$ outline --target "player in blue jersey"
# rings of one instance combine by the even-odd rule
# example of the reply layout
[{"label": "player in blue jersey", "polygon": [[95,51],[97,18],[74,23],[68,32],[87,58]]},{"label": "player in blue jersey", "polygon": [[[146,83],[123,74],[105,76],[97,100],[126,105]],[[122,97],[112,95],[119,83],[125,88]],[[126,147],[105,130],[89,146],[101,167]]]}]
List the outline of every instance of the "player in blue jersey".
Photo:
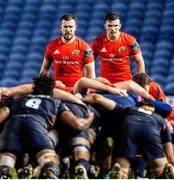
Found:
[{"label": "player in blue jersey", "polygon": [[[127,96],[123,96],[123,92],[121,97],[120,94],[115,94],[110,91],[107,90],[107,88],[100,88],[101,86],[99,87],[96,80],[86,79],[88,78],[83,78],[77,83],[75,88],[76,92],[86,93],[87,91],[88,93],[87,88],[90,88],[101,89],[96,91],[93,90],[94,92],[99,93],[108,98],[113,100],[120,105],[125,106],[136,106],[137,103],[142,100],[142,97],[137,94],[138,93],[143,96],[146,97],[151,97],[147,95],[149,94],[144,93],[144,90],[135,83],[129,82],[131,83],[126,82],[118,83],[118,88],[123,87],[127,89]],[[115,132],[117,126],[115,126],[111,123],[109,123],[108,124],[109,119],[110,121],[111,122],[112,116],[109,116],[109,114],[103,119],[108,119],[104,121],[103,120],[102,130],[100,134],[100,138],[98,138],[97,142],[98,142],[96,146],[98,150],[96,154],[97,156],[99,166],[103,169],[103,174],[108,173],[106,172],[110,169],[111,159],[112,140],[109,144],[108,139],[110,140],[112,136],[112,132]],[[152,101],[155,106],[155,110],[159,113],[164,116],[170,112],[171,108],[170,106],[164,103],[152,100]],[[104,84],[108,84],[108,81],[105,79],[100,79]],[[106,175],[101,175],[101,179],[102,177]]]},{"label": "player in blue jersey", "polygon": [[[111,99],[114,99],[116,102],[121,103],[122,105],[135,105],[137,101],[138,98],[137,98],[138,96],[132,96],[131,94],[129,96],[126,97],[121,97],[117,95],[109,94],[105,92],[105,95],[106,97],[110,97]],[[80,151],[81,152],[81,150],[84,150],[84,147],[87,147],[87,150],[84,151],[88,152],[86,155],[83,154],[83,158],[79,158],[80,157],[76,158],[80,153],[73,153],[76,154],[77,156],[75,158],[76,158],[76,160],[83,159],[85,155],[86,156],[86,155],[88,156],[89,152],[88,152],[88,149],[90,149],[90,147],[92,145],[88,146],[89,142],[87,142],[88,144],[85,144],[86,142],[85,142],[85,139],[86,139],[86,141],[90,141],[88,140],[88,137],[90,137],[90,134],[86,133],[86,135],[85,135],[86,137],[84,137],[84,134],[82,138],[81,135],[79,137],[78,136],[74,138],[79,139],[83,138],[83,143],[78,144],[78,141],[76,142],[77,144],[72,145],[74,146],[74,149],[75,149],[74,151],[76,151],[77,152],[77,149],[80,149],[79,146],[83,147],[83,148],[81,148],[81,150]],[[113,89],[110,87],[109,88],[106,88],[106,86],[104,86],[104,88],[101,88],[102,90],[109,90],[109,92],[116,92],[116,90]],[[93,83],[93,86],[92,86],[93,88],[96,87],[97,89],[100,89],[101,86],[101,84]],[[81,164],[85,164],[85,163],[87,164],[86,162],[83,161],[83,163],[82,163],[82,161],[80,162],[80,161],[79,162],[77,161],[77,162]],[[87,167],[87,165],[83,165],[86,166],[85,168],[87,169],[90,169]],[[102,113],[102,109],[100,109],[100,111]],[[124,95],[124,93],[121,94]],[[72,105],[70,105],[70,108]],[[119,91],[120,93],[121,91]],[[108,127],[107,129],[109,129]],[[96,86],[97,85],[97,87]],[[83,79],[84,80],[84,79]],[[118,91],[117,91],[118,92]],[[80,109],[80,108],[79,108]],[[78,114],[78,113],[77,113]],[[91,131],[90,131],[91,132]],[[85,134],[85,133],[84,133]],[[80,137],[80,138],[79,137]],[[85,142],[85,143],[84,142]],[[78,155],[77,155],[78,154]],[[88,158],[87,158],[88,159]]]},{"label": "player in blue jersey", "polygon": [[[71,166],[72,168],[72,174],[71,178],[86,178],[90,167],[89,162],[91,148],[95,141],[97,135],[101,126],[101,114],[91,106],[89,105],[81,105],[76,103],[64,102],[63,101],[63,106],[66,110],[67,111],[71,112],[77,116],[83,118],[87,116],[89,112],[93,112],[94,114],[94,119],[92,123],[89,127],[85,129],[77,130],[77,128],[72,128],[67,125],[64,121],[57,121],[56,126],[58,130],[59,136],[59,142],[56,148],[58,154],[63,158],[67,156],[72,156],[73,165]],[[77,171],[81,170],[80,169],[84,172],[83,176],[80,177]],[[60,119],[59,116],[58,119]]]},{"label": "player in blue jersey", "polygon": [[[40,178],[57,178],[59,174],[59,159],[54,149],[53,144],[51,140],[48,135],[48,131],[52,128],[55,123],[56,118],[58,111],[62,109],[61,107],[61,101],[52,98],[53,92],[54,82],[55,81],[48,77],[44,76],[43,77],[35,78],[33,81],[32,94],[21,97],[15,99],[13,98],[7,99],[4,105],[7,110],[6,111],[10,116],[5,124],[4,128],[0,137],[0,149],[1,153],[0,164],[0,177],[11,177],[12,171],[15,165],[16,160],[18,156],[21,152],[29,152],[31,156],[35,157],[38,163],[42,167]],[[72,116],[75,120],[77,118],[69,114],[70,117],[66,119],[68,123],[71,118],[70,126],[78,120],[73,121]],[[92,121],[93,117],[92,116],[88,119],[90,123],[85,127],[88,127]],[[85,122],[83,125],[84,127],[89,122]]]},{"label": "player in blue jersey", "polygon": [[[16,160],[22,151],[27,151],[34,155],[41,166],[46,176],[48,174],[52,177],[57,177],[59,173],[58,165],[59,161],[57,156],[54,150],[52,143],[47,134],[49,129],[54,125],[56,117],[60,104],[60,100],[56,100],[51,97],[53,92],[54,80],[44,76],[44,77],[35,78],[33,81],[33,91],[31,95],[26,96],[15,99],[10,99],[10,101],[7,100],[5,106],[9,107],[10,117],[6,123],[4,128],[0,137],[0,149],[1,153],[0,166],[0,177],[4,178],[7,174],[7,176],[11,177],[13,168],[14,168]],[[43,178],[44,178],[44,174],[42,173]]]},{"label": "player in blue jersey", "polygon": [[[92,94],[85,97],[85,101],[91,103],[96,103],[102,105],[105,109],[114,111],[113,116],[119,120],[120,127],[120,131],[116,135],[117,142],[114,154],[115,153],[116,157],[115,162],[119,163],[121,167],[120,168],[121,173],[120,175],[114,170],[118,170],[119,168],[118,164],[115,164],[111,172],[112,178],[121,178],[122,173],[122,178],[128,178],[128,172],[130,165],[130,159],[134,159],[138,148],[141,148],[141,152],[147,163],[148,168],[153,170],[156,177],[167,178],[173,178],[174,176],[173,166],[170,164],[168,164],[168,160],[173,156],[173,151],[171,141],[171,137],[166,124],[165,120],[159,115],[154,112],[154,108],[151,102],[147,101],[139,103],[139,107],[122,107],[113,101],[104,97],[96,94]],[[114,127],[115,121],[111,122]],[[169,176],[168,170],[171,172],[170,177]],[[163,144],[165,151],[163,149],[162,144]]]}]

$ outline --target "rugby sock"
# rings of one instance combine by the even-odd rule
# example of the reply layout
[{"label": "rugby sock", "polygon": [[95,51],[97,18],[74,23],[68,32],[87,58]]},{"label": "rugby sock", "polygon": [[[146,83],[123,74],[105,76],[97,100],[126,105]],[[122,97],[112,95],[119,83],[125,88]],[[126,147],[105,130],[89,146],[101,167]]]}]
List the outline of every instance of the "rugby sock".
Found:
[{"label": "rugby sock", "polygon": [[88,161],[84,159],[80,159],[74,163],[77,165],[83,165],[81,166],[85,167],[86,171],[88,172],[90,168],[90,166],[89,161]]},{"label": "rugby sock", "polygon": [[141,157],[136,157],[136,165],[137,169],[136,172],[138,174],[135,174],[139,177],[144,177],[144,172],[146,165],[146,164],[143,158]]}]

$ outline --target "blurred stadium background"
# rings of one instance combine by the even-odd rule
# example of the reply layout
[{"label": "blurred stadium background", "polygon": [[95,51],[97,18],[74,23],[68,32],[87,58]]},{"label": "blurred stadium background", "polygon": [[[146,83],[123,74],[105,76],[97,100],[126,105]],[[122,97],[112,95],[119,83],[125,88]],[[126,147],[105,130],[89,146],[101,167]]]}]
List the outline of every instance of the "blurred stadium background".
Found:
[{"label": "blurred stadium background", "polygon": [[[4,86],[9,87],[31,81],[31,77],[38,74],[40,69],[47,43],[52,39],[59,35],[58,23],[60,18],[63,14],[70,12],[76,14],[78,26],[77,35],[90,43],[92,42],[93,38],[104,30],[103,25],[104,17],[108,11],[113,10],[117,12],[121,17],[123,26],[122,30],[135,36],[140,44],[141,46],[146,66],[146,70],[152,79],[160,83],[167,95],[174,95],[174,9],[174,0],[0,0],[0,86]],[[96,70],[98,76],[99,74],[99,64],[96,62]],[[131,64],[133,72],[135,72],[135,64]]]}]

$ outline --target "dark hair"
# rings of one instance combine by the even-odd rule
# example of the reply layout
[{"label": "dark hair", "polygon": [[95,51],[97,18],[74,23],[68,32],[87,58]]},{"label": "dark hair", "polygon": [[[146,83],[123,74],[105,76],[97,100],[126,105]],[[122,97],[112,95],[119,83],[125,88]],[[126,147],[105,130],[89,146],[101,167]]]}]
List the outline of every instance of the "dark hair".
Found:
[{"label": "dark hair", "polygon": [[119,19],[121,21],[120,17],[117,13],[113,12],[108,12],[105,17],[105,23],[107,20],[111,21]]},{"label": "dark hair", "polygon": [[133,77],[133,80],[137,83],[144,88],[146,86],[144,85],[149,85],[150,81],[151,81],[149,76],[145,73],[141,72],[136,73]]},{"label": "dark hair", "polygon": [[66,14],[65,14],[61,17],[60,22],[62,22],[62,20],[70,21],[71,20],[75,20],[76,22],[76,18],[74,14],[68,13]]},{"label": "dark hair", "polygon": [[136,106],[138,107],[147,106],[154,107],[154,106],[151,100],[149,99],[143,99],[142,101],[138,102]]},{"label": "dark hair", "polygon": [[53,92],[53,90],[55,83],[54,79],[51,78],[51,77],[44,75],[42,75],[42,76],[34,78],[33,79],[33,90],[32,94],[37,95],[41,94],[44,95],[48,95],[52,96]]}]

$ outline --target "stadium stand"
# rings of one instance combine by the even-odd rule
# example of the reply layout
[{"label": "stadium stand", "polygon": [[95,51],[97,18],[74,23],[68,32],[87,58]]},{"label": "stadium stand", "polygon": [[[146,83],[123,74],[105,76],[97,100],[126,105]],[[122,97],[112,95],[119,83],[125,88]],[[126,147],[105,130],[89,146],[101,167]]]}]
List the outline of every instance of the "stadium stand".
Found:
[{"label": "stadium stand", "polygon": [[[62,14],[69,12],[76,13],[78,25],[77,35],[90,43],[92,42],[93,38],[104,30],[103,23],[103,19],[107,11],[112,10],[117,11],[121,17],[123,22],[123,30],[135,36],[140,43],[145,61],[147,71],[154,80],[159,82],[167,93],[172,94],[174,93],[174,78],[172,78],[174,73],[173,63],[174,39],[174,30],[173,26],[174,22],[174,0],[162,0],[158,1],[148,0],[111,0],[98,0],[94,1],[90,0],[86,1],[80,0],[73,1],[69,0],[60,0],[59,2],[56,0],[43,0],[39,1],[33,0],[8,0],[6,1],[0,1],[0,76],[0,86],[8,86],[8,87],[22,83],[28,82],[32,76],[38,74],[43,58],[43,54],[46,46],[49,41],[59,35],[58,28],[58,21]],[[96,66],[97,75],[99,75],[99,65],[97,61]],[[32,73],[28,73],[30,69]]]}]

